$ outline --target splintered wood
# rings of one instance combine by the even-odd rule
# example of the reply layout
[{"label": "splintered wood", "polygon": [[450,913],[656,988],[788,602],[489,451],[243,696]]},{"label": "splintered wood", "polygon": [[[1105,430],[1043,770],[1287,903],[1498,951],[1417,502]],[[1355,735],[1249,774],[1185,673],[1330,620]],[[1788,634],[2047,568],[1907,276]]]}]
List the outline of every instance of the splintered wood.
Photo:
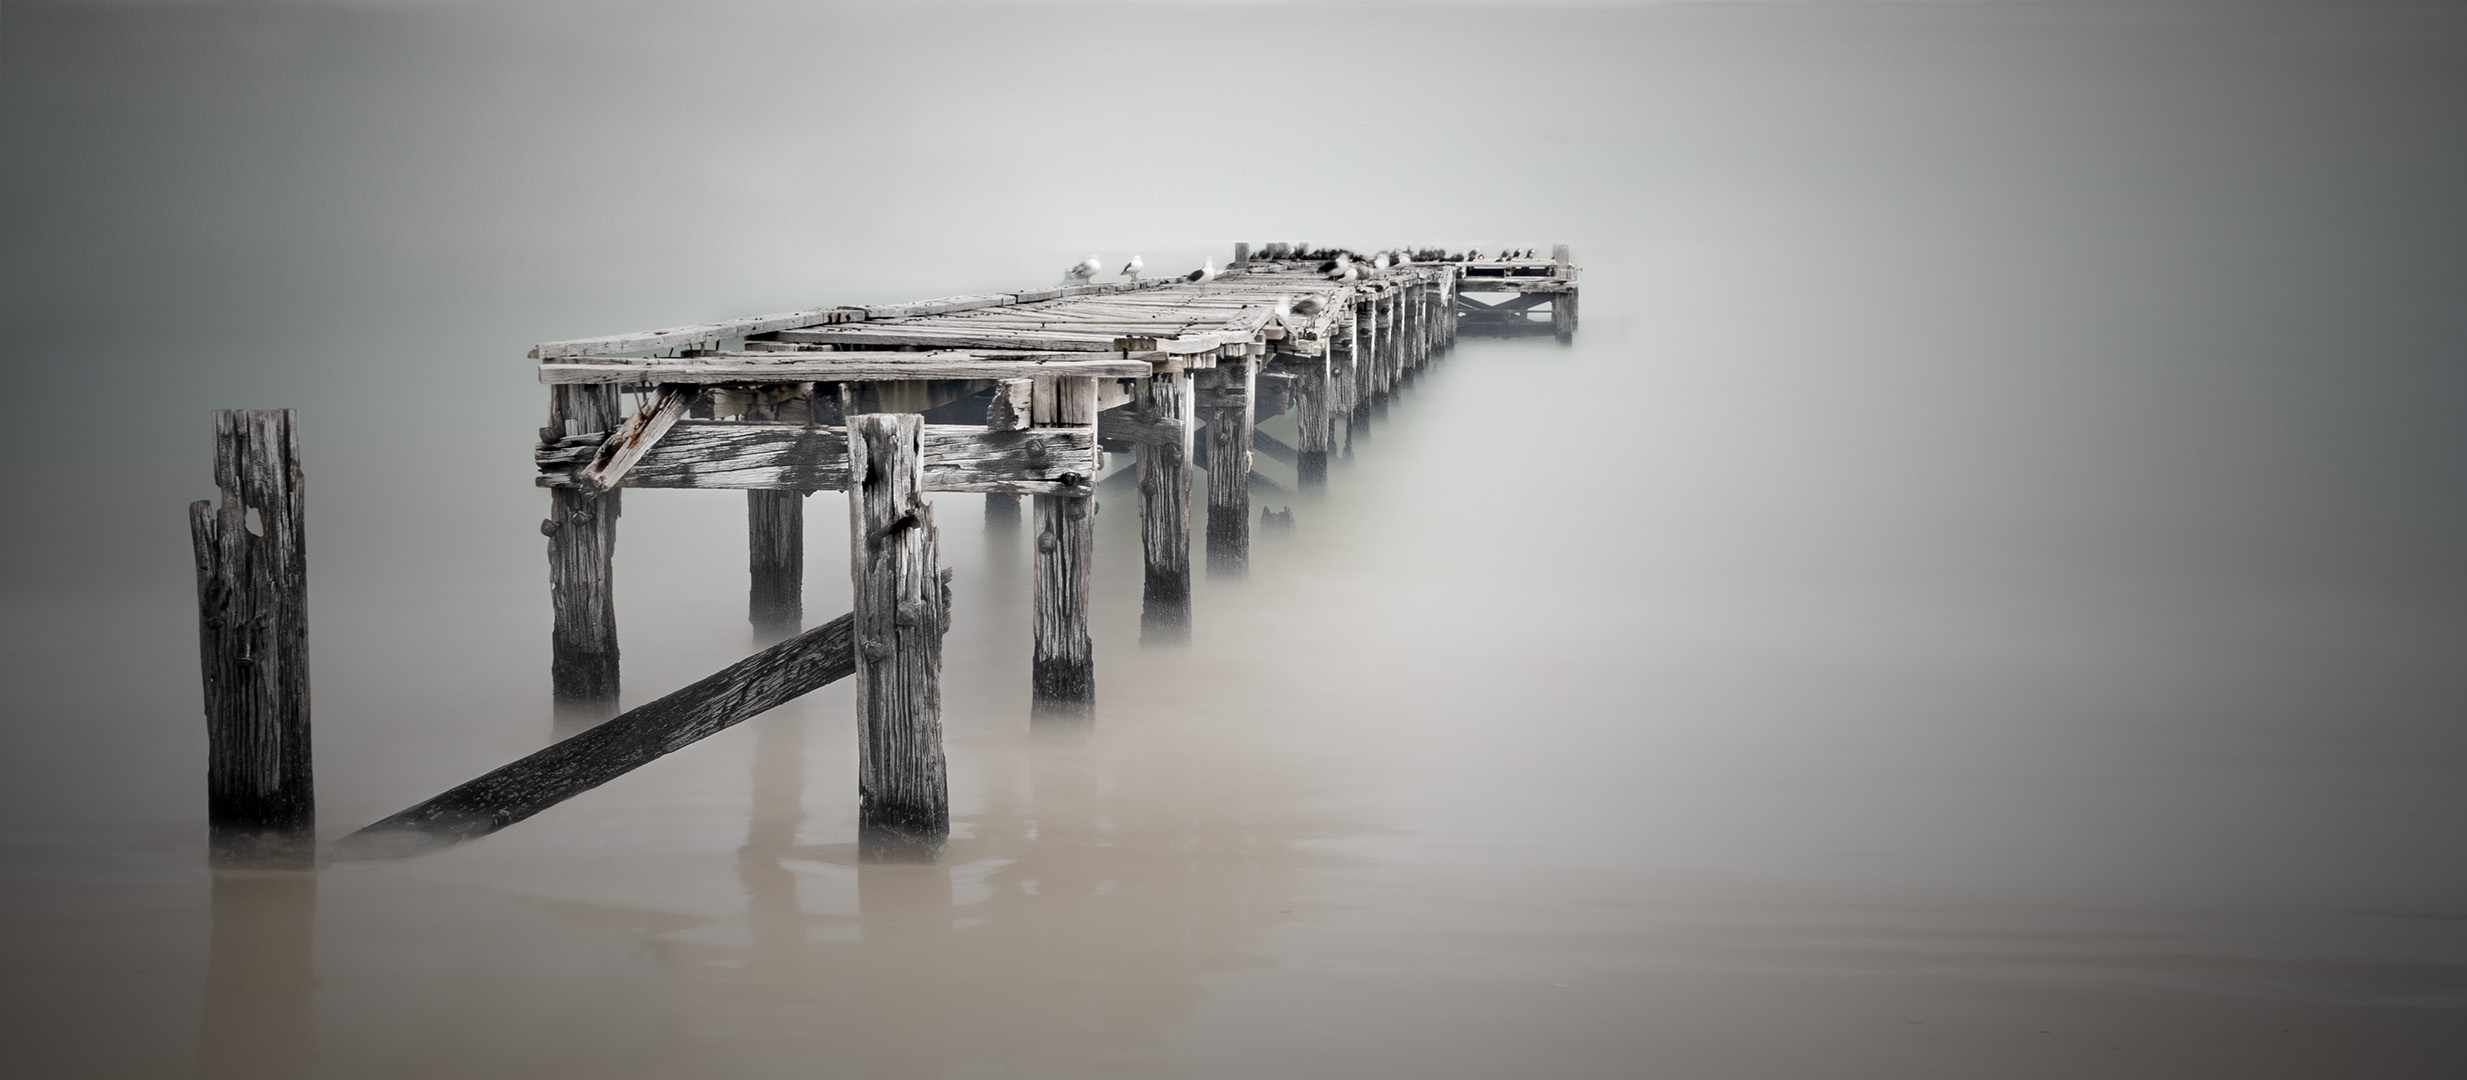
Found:
[{"label": "splintered wood", "polygon": [[224,868],[305,868],[313,862],[315,817],[311,762],[302,475],[297,427],[292,410],[217,410],[213,475],[222,499],[193,503],[190,515],[198,584],[201,657],[208,742],[208,815],[213,863]]},{"label": "splintered wood", "polygon": [[854,603],[861,849],[869,858],[888,861],[937,858],[950,828],[938,690],[943,640],[949,617],[949,580],[939,568],[939,540],[932,507],[924,501],[921,417],[910,414],[867,414],[850,417],[848,498]]}]

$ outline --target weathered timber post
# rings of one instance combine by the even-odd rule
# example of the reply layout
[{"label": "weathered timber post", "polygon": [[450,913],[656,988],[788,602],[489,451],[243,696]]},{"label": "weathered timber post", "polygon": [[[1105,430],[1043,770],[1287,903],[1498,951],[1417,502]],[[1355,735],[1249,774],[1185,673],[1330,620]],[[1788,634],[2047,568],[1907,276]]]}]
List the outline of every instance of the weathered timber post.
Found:
[{"label": "weathered timber post", "polygon": [[203,700],[208,736],[208,816],[211,862],[225,868],[306,868],[314,864],[315,817],[312,773],[302,478],[295,413],[285,410],[215,410],[214,476],[222,502],[196,501],[189,513],[197,572]]},{"label": "weathered timber post", "polygon": [[848,416],[852,574],[859,754],[860,857],[887,862],[938,858],[948,833],[948,799],[940,710],[939,667],[949,612],[948,584],[938,565],[938,533],[923,493],[922,416],[872,413]]},{"label": "weathered timber post", "polygon": [[1324,348],[1318,355],[1294,357],[1303,367],[1297,385],[1298,457],[1296,463],[1298,484],[1303,487],[1318,487],[1326,485],[1328,456],[1331,444],[1331,400],[1333,388],[1332,359]]},{"label": "weathered timber post", "polygon": [[1428,353],[1428,337],[1431,333],[1431,323],[1423,321],[1421,281],[1407,281],[1403,291],[1396,293],[1396,317],[1404,321],[1404,375],[1410,379],[1421,372],[1421,358]]},{"label": "weathered timber post", "polygon": [[[1352,325],[1356,377],[1351,401],[1353,414],[1357,421],[1366,419],[1377,392],[1377,377],[1379,341],[1375,302],[1370,294],[1366,293],[1357,298]],[[1365,426],[1357,422],[1357,430]]]},{"label": "weathered timber post", "polygon": [[[613,556],[621,504],[621,490],[597,492],[585,484],[551,488],[551,515],[540,526],[548,541],[553,612],[552,639],[552,695],[560,713],[574,719],[603,719],[616,713],[619,696],[619,655],[613,589]],[[596,432],[614,432],[623,421],[616,385],[607,384],[551,385],[549,423],[542,433],[544,442]]]},{"label": "weathered timber post", "polygon": [[[1021,430],[1031,426],[1032,379],[1004,380],[997,385],[987,410],[987,429],[993,431]],[[1021,521],[1020,497],[1017,493],[991,492],[985,495],[986,522],[988,529],[1014,530]]]},{"label": "weathered timber post", "polygon": [[1551,301],[1554,333],[1561,344],[1570,344],[1577,329],[1578,317],[1577,296],[1573,282],[1573,271],[1568,244],[1555,244],[1553,248],[1554,274],[1561,279],[1561,291],[1554,294]]},{"label": "weathered timber post", "polygon": [[795,490],[756,489],[747,491],[749,575],[749,620],[757,633],[771,638],[797,633],[802,621],[804,550],[804,493]]},{"label": "weathered timber post", "polygon": [[1142,641],[1181,641],[1189,638],[1191,586],[1191,468],[1194,393],[1188,372],[1173,372],[1138,381],[1130,408],[1135,419],[1154,430],[1135,445],[1144,567]]},{"label": "weathered timber post", "polygon": [[1400,287],[1390,287],[1381,297],[1377,315],[1380,321],[1383,344],[1382,389],[1383,400],[1394,393],[1401,373],[1403,352],[1402,291]]},{"label": "weathered timber post", "polygon": [[1357,378],[1358,359],[1355,344],[1355,329],[1349,321],[1335,325],[1328,349],[1329,367],[1329,400],[1327,408],[1331,428],[1330,439],[1332,451],[1350,455]]},{"label": "weathered timber post", "polygon": [[[1032,507],[1036,549],[1032,561],[1032,719],[1080,719],[1092,714],[1095,691],[1092,638],[1089,631],[1096,504],[1092,487],[1083,485],[1068,494],[1035,494]],[[1088,426],[1097,423],[1097,389],[1093,377],[1039,377],[1035,380],[1034,419],[1039,426]]]},{"label": "weathered timber post", "polygon": [[1246,575],[1250,530],[1249,477],[1252,461],[1253,398],[1256,384],[1256,363],[1245,351],[1219,359],[1218,367],[1201,372],[1196,405],[1207,426],[1208,513],[1207,530],[1208,569],[1211,575],[1238,576]]}]

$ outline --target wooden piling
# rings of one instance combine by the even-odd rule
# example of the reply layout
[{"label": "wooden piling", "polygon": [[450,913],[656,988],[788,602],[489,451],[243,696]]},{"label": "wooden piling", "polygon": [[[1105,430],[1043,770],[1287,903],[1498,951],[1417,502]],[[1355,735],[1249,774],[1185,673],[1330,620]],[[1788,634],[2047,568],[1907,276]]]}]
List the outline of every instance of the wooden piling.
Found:
[{"label": "wooden piling", "polygon": [[190,519],[198,583],[201,667],[208,738],[208,819],[211,862],[224,868],[303,868],[313,865],[315,813],[312,777],[302,474],[295,414],[287,410],[216,410],[213,475],[222,501],[192,503]]},{"label": "wooden piling", "polygon": [[1134,400],[1128,408],[1149,433],[1135,445],[1144,569],[1141,633],[1142,641],[1170,642],[1188,640],[1191,592],[1191,480],[1189,464],[1195,418],[1192,382],[1188,373],[1175,372],[1151,377],[1136,384]]},{"label": "wooden piling", "polygon": [[1095,693],[1092,639],[1089,632],[1089,598],[1092,584],[1094,500],[1092,496],[1039,494],[1033,497],[1033,528],[1036,539],[1032,620],[1032,708],[1036,719],[1083,718],[1092,712]]},{"label": "wooden piling", "polygon": [[1250,527],[1249,477],[1252,461],[1253,395],[1256,383],[1256,363],[1245,355],[1221,359],[1217,367],[1200,372],[1196,406],[1208,432],[1206,460],[1208,487],[1207,554],[1210,575],[1236,577],[1247,574]]},{"label": "wooden piling", "polygon": [[1315,356],[1297,357],[1288,362],[1301,367],[1296,385],[1298,441],[1296,467],[1299,487],[1317,487],[1326,485],[1328,455],[1331,444],[1333,364],[1330,356],[1324,353]]},{"label": "wooden piling", "polygon": [[[552,694],[559,712],[567,718],[598,720],[615,714],[619,697],[619,654],[613,590],[613,557],[622,491],[596,491],[586,484],[551,489],[551,512],[540,528],[548,540],[552,602]],[[616,385],[551,385],[549,423],[542,441],[615,431],[623,421]]]},{"label": "wooden piling", "polygon": [[923,497],[922,417],[917,415],[872,413],[848,416],[850,534],[858,723],[861,857],[895,861],[937,858],[948,832],[948,800],[940,711],[939,676],[943,637],[949,618],[948,586],[938,564],[938,537],[931,507]]},{"label": "wooden piling", "polygon": [[804,552],[804,493],[795,490],[755,489],[747,491],[749,576],[749,620],[758,635],[783,636],[798,632],[802,619]]},{"label": "wooden piling", "polygon": [[[1093,709],[1095,682],[1089,620],[1094,544],[1093,516],[1097,508],[1091,485],[1071,492],[1034,495],[1031,512],[1035,540],[1032,561],[1032,720],[1085,718]],[[1094,426],[1098,421],[1098,389],[1092,377],[1040,376],[1033,380],[1032,419],[1035,426],[1069,427]]]},{"label": "wooden piling", "polygon": [[[1571,344],[1578,325],[1578,310],[1577,293],[1571,283],[1562,291],[1554,295],[1551,301],[1554,334],[1561,344]],[[1562,279],[1571,278],[1574,271],[1569,244],[1558,243],[1553,245],[1552,254],[1555,274]]]},{"label": "wooden piling", "polygon": [[[1353,415],[1357,421],[1367,418],[1372,402],[1377,397],[1377,374],[1379,350],[1379,339],[1375,302],[1366,295],[1355,304],[1352,325],[1355,378],[1351,401]],[[1362,425],[1356,423],[1356,435],[1360,434]]]}]

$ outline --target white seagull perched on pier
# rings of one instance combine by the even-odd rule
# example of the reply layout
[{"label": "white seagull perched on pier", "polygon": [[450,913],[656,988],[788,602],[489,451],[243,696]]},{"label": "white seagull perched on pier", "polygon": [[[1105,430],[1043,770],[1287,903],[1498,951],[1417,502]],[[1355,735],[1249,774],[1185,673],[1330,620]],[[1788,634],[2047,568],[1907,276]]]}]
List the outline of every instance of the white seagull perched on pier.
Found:
[{"label": "white seagull perched on pier", "polygon": [[1194,283],[1206,282],[1213,279],[1216,275],[1216,270],[1213,264],[1213,256],[1208,256],[1203,262],[1203,267],[1185,275],[1185,280]]},{"label": "white seagull perched on pier", "polygon": [[1097,255],[1091,254],[1088,258],[1074,265],[1066,271],[1065,278],[1085,283],[1101,272],[1102,264]]},{"label": "white seagull perched on pier", "polygon": [[1135,253],[1124,266],[1120,272],[1121,276],[1134,280],[1138,279],[1140,273],[1144,268],[1144,259]]}]

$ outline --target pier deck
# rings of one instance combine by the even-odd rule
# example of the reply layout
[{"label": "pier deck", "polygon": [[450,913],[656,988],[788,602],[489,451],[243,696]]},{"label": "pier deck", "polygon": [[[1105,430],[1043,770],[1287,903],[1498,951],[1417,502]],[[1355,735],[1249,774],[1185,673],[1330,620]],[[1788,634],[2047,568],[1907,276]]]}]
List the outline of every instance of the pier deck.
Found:
[{"label": "pier deck", "polygon": [[933,822],[943,821],[938,673],[947,584],[937,584],[932,492],[984,492],[989,521],[1018,521],[1022,494],[1033,502],[1033,698],[1039,719],[1083,720],[1092,713],[1096,682],[1088,610],[1095,555],[1090,502],[1106,449],[1135,454],[1144,570],[1142,641],[1183,641],[1190,631],[1194,473],[1205,469],[1205,566],[1212,577],[1247,573],[1254,427],[1294,410],[1298,445],[1287,449],[1303,486],[1321,486],[1353,427],[1464,333],[1574,335],[1578,270],[1561,244],[1547,257],[1453,257],[1434,251],[1330,262],[1330,253],[1243,244],[1214,276],[1076,284],[894,304],[840,306],[539,345],[530,352],[552,401],[534,463],[553,504],[546,521],[554,608],[552,683],[561,711],[594,720],[614,715],[620,688],[612,563],[623,487],[746,489],[748,496],[749,619],[765,633],[792,634],[801,626],[803,495],[827,489],[850,493],[861,746],[868,748],[863,819],[909,837],[892,848],[939,850]]}]

